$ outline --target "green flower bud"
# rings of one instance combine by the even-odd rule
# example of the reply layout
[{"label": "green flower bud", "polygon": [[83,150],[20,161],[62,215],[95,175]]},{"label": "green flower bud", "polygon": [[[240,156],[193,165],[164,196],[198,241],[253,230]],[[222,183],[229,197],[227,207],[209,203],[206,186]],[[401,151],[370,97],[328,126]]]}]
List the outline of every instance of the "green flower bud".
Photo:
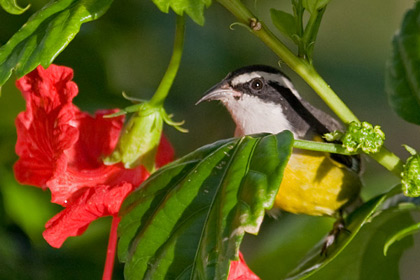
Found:
[{"label": "green flower bud", "polygon": [[351,122],[346,132],[342,138],[343,145],[347,150],[351,152],[355,152],[359,149],[368,154],[371,153],[375,153],[379,152],[383,145],[385,139],[385,135],[378,125],[374,127],[369,123],[365,122]]},{"label": "green flower bud", "polygon": [[341,140],[344,134],[342,132],[335,130],[335,131],[328,133],[327,133],[322,136],[326,141],[331,142]]},{"label": "green flower bud", "polygon": [[420,155],[412,148],[408,146],[404,145],[406,149],[411,155],[407,160],[402,173],[402,190],[405,196],[416,197],[420,196]]},{"label": "green flower bud", "polygon": [[147,101],[137,105],[138,110],[130,119],[123,129],[117,147],[111,155],[104,159],[104,163],[109,165],[121,162],[123,163],[125,168],[133,168],[139,165],[143,165],[151,173],[155,167],[155,158],[162,131],[164,114],[165,114],[163,108],[150,105]]}]

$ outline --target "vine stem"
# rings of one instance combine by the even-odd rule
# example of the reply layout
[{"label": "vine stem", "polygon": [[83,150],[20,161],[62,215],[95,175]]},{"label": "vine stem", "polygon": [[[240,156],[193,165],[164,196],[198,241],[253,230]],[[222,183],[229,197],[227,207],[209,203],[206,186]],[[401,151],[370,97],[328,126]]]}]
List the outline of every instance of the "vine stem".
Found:
[{"label": "vine stem", "polygon": [[174,43],[173,52],[167,69],[155,93],[149,103],[156,106],[162,106],[164,101],[166,98],[172,85],[175,78],[180,65],[183,50],[185,29],[185,17],[177,15],[176,20],[176,27]]},{"label": "vine stem", "polygon": [[103,275],[103,280],[112,280],[112,276],[113,272],[115,257],[117,241],[117,231],[120,220],[120,217],[116,216],[113,216],[112,221],[109,237],[107,251],[106,258]]},{"label": "vine stem", "polygon": [[[251,28],[251,32],[264,43],[284,62],[304,80],[320,97],[335,114],[347,125],[353,121],[359,122],[359,120],[340,98],[336,94],[320,75],[317,72],[313,66],[305,60],[297,56],[280,41],[267,27],[263,22],[259,22],[259,24],[255,25],[256,18],[248,8],[239,0],[217,0],[223,6],[242,23],[248,26],[252,23],[258,28]],[[369,155],[394,174],[400,177],[403,165],[399,157],[394,154],[384,146],[378,154]]]}]

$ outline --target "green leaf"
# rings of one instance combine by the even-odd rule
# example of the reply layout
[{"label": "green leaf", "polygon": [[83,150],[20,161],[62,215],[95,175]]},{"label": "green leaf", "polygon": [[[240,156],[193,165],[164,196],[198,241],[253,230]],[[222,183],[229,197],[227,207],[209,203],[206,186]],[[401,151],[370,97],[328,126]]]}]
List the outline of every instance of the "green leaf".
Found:
[{"label": "green leaf", "polygon": [[350,233],[342,232],[332,246],[329,247],[326,256],[320,254],[324,241],[324,240],[312,249],[298,267],[288,275],[288,280],[297,279],[303,279],[312,275],[335,259],[352,240],[357,234],[359,232],[363,225],[367,223],[375,212],[376,212],[386,199],[398,192],[399,187],[396,187],[388,193],[372,199],[364,204],[354,212],[352,212],[346,220],[346,228]]},{"label": "green leaf", "polygon": [[295,17],[292,15],[283,11],[274,9],[270,9],[270,12],[272,21],[277,29],[285,36],[296,42],[297,30]]},{"label": "green leaf", "polygon": [[404,17],[400,31],[394,37],[392,43],[392,54],[386,65],[385,86],[391,106],[399,116],[409,122],[420,124],[420,27],[418,23],[420,19],[420,2],[416,2],[415,7],[407,12]]},{"label": "green leaf", "polygon": [[8,42],[0,48],[0,86],[4,84],[11,75],[14,69],[18,77],[25,75],[41,64],[45,68],[49,66],[55,58],[69,43],[79,31],[82,23],[88,22],[98,18],[105,13],[111,4],[113,0],[59,0],[61,1],[51,2],[34,14]]},{"label": "green leaf", "polygon": [[119,228],[119,238],[118,252],[120,260],[125,262],[125,279],[226,279],[229,270],[230,260],[237,259],[239,246],[245,232],[257,234],[264,215],[265,210],[272,207],[282,178],[283,171],[290,155],[293,138],[290,132],[284,132],[277,135],[247,136],[237,139],[223,140],[201,148],[179,160],[158,170],[136,191],[125,200],[120,212],[122,218]]},{"label": "green leaf", "polygon": [[22,8],[17,4],[15,0],[0,0],[0,6],[7,12],[11,14],[18,15],[23,13],[30,7],[29,3],[25,8]]},{"label": "green leaf", "polygon": [[302,5],[308,12],[312,14],[313,12],[321,9],[325,7],[331,0],[302,0]]},{"label": "green leaf", "polygon": [[204,24],[204,8],[210,6],[212,0],[153,0],[156,6],[163,12],[168,13],[170,8],[178,15],[182,15],[185,11],[197,24],[202,25]]},{"label": "green leaf", "polygon": [[400,240],[406,237],[414,234],[420,232],[420,223],[418,223],[416,224],[410,225],[410,226],[403,229],[399,231],[395,234],[389,238],[385,244],[383,252],[386,257],[388,250],[391,245]]}]

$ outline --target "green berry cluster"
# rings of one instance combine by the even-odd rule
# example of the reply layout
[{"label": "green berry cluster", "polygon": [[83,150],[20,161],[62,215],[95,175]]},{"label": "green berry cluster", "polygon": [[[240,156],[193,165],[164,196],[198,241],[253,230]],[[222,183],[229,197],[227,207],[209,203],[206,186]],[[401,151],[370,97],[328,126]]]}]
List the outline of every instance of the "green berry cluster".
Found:
[{"label": "green berry cluster", "polygon": [[350,123],[346,132],[341,139],[343,145],[348,151],[352,152],[356,152],[360,149],[367,154],[371,154],[379,152],[384,143],[385,138],[385,134],[380,128],[380,126],[373,127],[370,123],[366,122],[354,122],[356,121]]},{"label": "green berry cluster", "polygon": [[414,149],[410,147],[405,145],[406,150],[412,155],[407,159],[405,166],[404,164],[404,169],[401,175],[402,179],[402,190],[405,195],[411,197],[416,197],[420,196],[420,156]]}]

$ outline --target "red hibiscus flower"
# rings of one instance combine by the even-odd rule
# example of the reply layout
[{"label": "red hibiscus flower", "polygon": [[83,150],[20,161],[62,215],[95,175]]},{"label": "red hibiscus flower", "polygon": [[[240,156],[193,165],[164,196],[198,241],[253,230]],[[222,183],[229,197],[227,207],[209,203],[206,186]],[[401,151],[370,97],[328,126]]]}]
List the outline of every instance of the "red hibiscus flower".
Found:
[{"label": "red hibiscus flower", "polygon": [[253,273],[250,269],[245,262],[245,261],[241,252],[239,252],[239,260],[237,261],[232,261],[228,278],[228,280],[259,280],[260,278]]},{"label": "red hibiscus flower", "polygon": [[[52,201],[61,205],[66,208],[47,222],[43,236],[50,245],[59,248],[67,237],[81,235],[93,220],[108,215],[116,216],[123,200],[131,191],[142,183],[149,175],[142,166],[132,169],[125,169],[121,163],[109,166],[103,165],[102,158],[112,152],[117,144],[120,132],[123,126],[124,117],[103,118],[104,115],[113,113],[117,110],[107,110],[96,112],[95,117],[79,110],[72,102],[78,91],[77,85],[71,81],[73,77],[72,69],[61,66],[51,65],[47,70],[40,66],[36,70],[18,80],[16,84],[26,101],[26,111],[20,113],[16,120],[17,136],[16,152],[19,158],[14,167],[15,175],[19,183],[37,186],[51,191]],[[168,141],[162,137],[157,156],[157,165],[161,166],[172,160],[174,152]]]}]

